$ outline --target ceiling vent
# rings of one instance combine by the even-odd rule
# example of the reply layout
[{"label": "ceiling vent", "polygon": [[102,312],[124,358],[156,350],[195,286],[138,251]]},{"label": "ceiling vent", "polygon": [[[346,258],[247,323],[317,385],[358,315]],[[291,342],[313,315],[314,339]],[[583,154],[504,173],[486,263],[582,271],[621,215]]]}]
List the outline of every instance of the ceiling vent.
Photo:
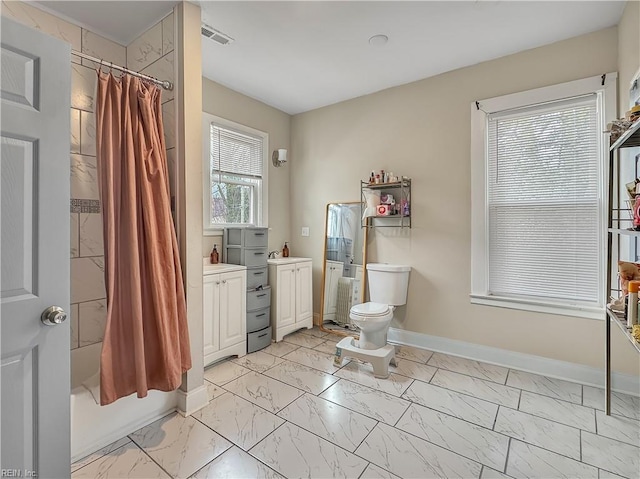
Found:
[{"label": "ceiling vent", "polygon": [[217,43],[221,45],[226,45],[231,43],[235,40],[227,35],[205,24],[201,24],[201,31],[202,35]]}]

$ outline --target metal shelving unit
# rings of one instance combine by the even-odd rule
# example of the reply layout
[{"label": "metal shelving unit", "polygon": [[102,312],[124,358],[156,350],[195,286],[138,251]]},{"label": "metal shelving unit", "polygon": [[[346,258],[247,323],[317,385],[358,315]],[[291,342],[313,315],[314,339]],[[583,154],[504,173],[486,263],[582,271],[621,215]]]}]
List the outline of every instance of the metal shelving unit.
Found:
[{"label": "metal shelving unit", "polygon": [[[613,181],[619,178],[619,165],[616,161],[616,154],[618,150],[625,148],[640,147],[640,121],[636,121],[634,125],[612,144],[610,148],[609,175],[608,227],[607,234],[608,241],[607,248],[607,265],[606,298],[610,298],[612,291],[612,279],[614,262],[612,246],[614,238],[618,238],[622,235],[626,235],[640,237],[640,231],[622,228],[623,220],[620,216],[621,209],[614,206],[614,189],[619,185]],[[606,373],[605,382],[605,413],[610,416],[611,400],[611,323],[615,322],[635,348],[640,354],[640,344],[634,339],[626,325],[626,321],[622,315],[613,311],[607,305],[606,312],[606,340],[605,369]],[[617,193],[617,205],[620,205],[619,189]],[[619,246],[617,250],[618,258],[620,254]],[[617,216],[614,218],[614,211]]]},{"label": "metal shelving unit", "polygon": [[[360,189],[361,195],[361,227],[375,228],[384,227],[388,227],[411,228],[411,179],[406,178],[398,182],[392,183],[371,184],[365,181],[361,181]],[[377,190],[384,194],[393,194],[395,199],[396,203],[402,205],[402,201],[406,200],[409,207],[409,215],[400,214],[371,216],[363,218],[364,210],[366,206],[365,190]],[[399,191],[399,198],[396,197]]]}]

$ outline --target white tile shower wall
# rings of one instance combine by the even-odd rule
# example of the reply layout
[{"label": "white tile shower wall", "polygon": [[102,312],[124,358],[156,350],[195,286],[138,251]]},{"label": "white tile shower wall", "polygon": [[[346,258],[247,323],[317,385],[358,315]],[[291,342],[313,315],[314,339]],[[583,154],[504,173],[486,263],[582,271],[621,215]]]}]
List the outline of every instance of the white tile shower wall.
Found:
[{"label": "white tile shower wall", "polygon": [[[72,349],[86,346],[102,341],[106,317],[104,277],[104,258],[96,162],[94,101],[96,89],[96,76],[94,63],[82,60],[83,65],[72,64],[71,123],[71,180],[72,249],[71,286],[72,310],[75,315],[73,336],[71,345]],[[117,64],[123,64],[126,59],[126,48],[81,28],[81,51]]]},{"label": "white tile shower wall", "polygon": [[102,300],[84,302],[79,304],[79,320],[82,325],[79,336],[79,346],[81,347],[101,342],[104,336],[104,331],[106,323],[106,299],[100,299]]},{"label": "white tile shower wall", "polygon": [[[143,33],[127,47],[127,66],[132,69],[161,80],[167,80],[175,84],[174,31],[174,14],[170,13],[162,20]],[[174,97],[174,91],[162,89],[162,109],[165,143],[170,191],[172,212],[175,216],[176,172],[177,162],[175,145],[176,141],[176,117]]]},{"label": "white tile shower wall", "polygon": [[[126,49],[114,42],[98,35],[90,31],[82,29],[82,52],[95,57],[117,65],[126,66]],[[82,65],[89,67],[93,69],[97,68],[99,64],[86,59],[82,59]]]},{"label": "white tile shower wall", "polygon": [[171,14],[166,17],[162,20],[162,39],[163,43],[162,48],[162,54],[165,55],[170,52],[174,51],[174,16],[172,12]]},{"label": "white tile shower wall", "polygon": [[71,111],[70,121],[71,143],[71,153],[80,153],[80,111],[72,108]]},{"label": "white tile shower wall", "polygon": [[[90,345],[102,341],[106,315],[104,279],[104,252],[97,178],[94,103],[96,83],[95,63],[72,55],[71,74],[72,81],[71,102],[71,135],[70,142],[71,164],[71,241],[70,249],[71,267],[71,310],[72,330],[71,349]],[[25,3],[14,1],[10,2],[2,1],[2,14],[28,26],[39,30],[70,43],[73,50],[81,51],[117,65],[123,65],[154,77],[174,81],[174,17],[172,13],[138,37],[128,48]],[[175,122],[173,92],[163,91],[163,111],[166,116],[165,127],[170,168],[176,168],[175,150],[171,148],[175,141]],[[171,170],[170,175],[172,196],[174,191],[175,176]]]},{"label": "white tile shower wall", "polygon": [[80,143],[80,150],[82,154],[91,156],[95,158],[96,154],[96,137],[95,116],[93,112],[87,111],[80,111],[81,120]]},{"label": "white tile shower wall", "polygon": [[[172,51],[167,53],[162,57],[140,71],[142,73],[160,79],[174,82],[174,52]],[[162,90],[162,102],[163,104],[174,99],[174,90]]]},{"label": "white tile shower wall", "polygon": [[72,65],[71,88],[71,107],[80,110],[94,112],[94,98],[96,86],[96,74],[95,69],[80,65],[74,64]]},{"label": "white tile shower wall", "polygon": [[131,44],[127,46],[127,67],[132,70],[140,71],[155,61],[162,57],[162,22],[159,22],[136,38]]}]

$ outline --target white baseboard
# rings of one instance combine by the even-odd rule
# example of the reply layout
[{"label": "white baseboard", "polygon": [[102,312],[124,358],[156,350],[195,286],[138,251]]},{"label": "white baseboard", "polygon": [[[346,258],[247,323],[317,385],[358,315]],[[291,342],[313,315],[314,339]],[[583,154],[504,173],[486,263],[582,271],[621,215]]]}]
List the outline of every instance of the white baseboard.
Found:
[{"label": "white baseboard", "polygon": [[184,416],[189,416],[206,406],[209,402],[209,401],[206,383],[201,386],[193,390],[186,392],[179,390],[177,391],[178,401],[178,412]]},{"label": "white baseboard", "polygon": [[[413,346],[430,350],[516,369],[555,378],[603,388],[605,381],[605,370],[584,365],[501,349],[477,344],[393,328],[389,328],[388,337],[389,341],[403,345]],[[621,373],[612,372],[611,377],[613,390],[640,397],[640,377]]]}]

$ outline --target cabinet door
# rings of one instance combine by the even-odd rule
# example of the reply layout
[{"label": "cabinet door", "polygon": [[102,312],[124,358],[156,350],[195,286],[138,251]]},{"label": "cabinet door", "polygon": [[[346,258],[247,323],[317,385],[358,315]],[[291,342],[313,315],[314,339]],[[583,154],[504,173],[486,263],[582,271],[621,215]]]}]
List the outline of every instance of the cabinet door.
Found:
[{"label": "cabinet door", "polygon": [[220,317],[219,322],[220,326],[219,345],[221,349],[236,345],[246,339],[246,277],[244,272],[233,272],[229,273],[224,273],[220,275],[221,282],[220,287]]},{"label": "cabinet door", "polygon": [[219,350],[219,312],[220,274],[204,276],[203,283],[203,348],[205,364],[208,356]]},{"label": "cabinet door", "polygon": [[276,275],[277,287],[277,311],[276,328],[293,324],[296,320],[296,296],[295,292],[296,286],[296,264],[278,266]]},{"label": "cabinet door", "polygon": [[313,316],[312,291],[312,263],[309,261],[296,264],[296,283],[295,287],[296,291],[296,298],[295,302],[296,306],[296,321],[301,321]]}]

